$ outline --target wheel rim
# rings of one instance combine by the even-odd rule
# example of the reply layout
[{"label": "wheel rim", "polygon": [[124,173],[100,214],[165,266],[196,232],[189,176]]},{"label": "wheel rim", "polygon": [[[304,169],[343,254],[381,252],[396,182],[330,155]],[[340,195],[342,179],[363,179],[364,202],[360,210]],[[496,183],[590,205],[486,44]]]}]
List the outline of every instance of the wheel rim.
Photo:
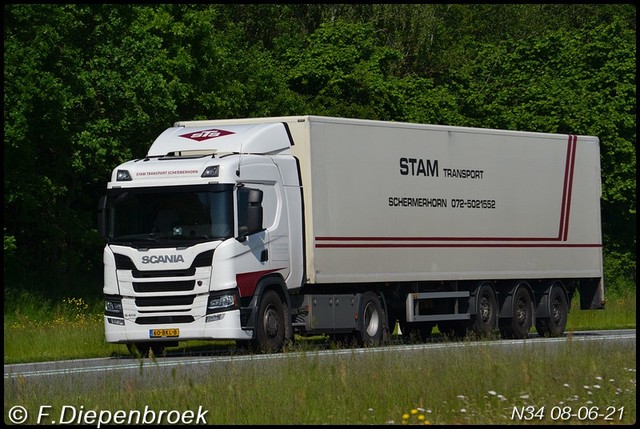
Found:
[{"label": "wheel rim", "polygon": [[560,303],[557,299],[553,301],[552,306],[552,316],[553,320],[557,323],[560,322],[562,315],[560,308],[561,304]]},{"label": "wheel rim", "polygon": [[528,314],[527,303],[525,299],[521,298],[522,299],[519,299],[517,303],[516,313],[516,322],[520,325],[524,325],[528,319]]},{"label": "wheel rim", "polygon": [[486,295],[483,295],[480,301],[479,306],[479,313],[482,321],[485,323],[489,322],[491,315],[491,305]]},{"label": "wheel rim", "polygon": [[371,337],[375,336],[379,328],[380,318],[379,320],[379,315],[374,306],[373,303],[368,303],[365,308],[364,314],[365,330],[367,334]]},{"label": "wheel rim", "polygon": [[563,298],[563,291],[559,291],[554,294],[551,304],[550,311],[550,315],[551,321],[558,325],[562,324],[567,312],[565,301]]},{"label": "wheel rim", "polygon": [[277,312],[273,306],[269,306],[264,312],[263,325],[266,333],[269,338],[273,338],[277,336],[279,329],[280,324]]}]

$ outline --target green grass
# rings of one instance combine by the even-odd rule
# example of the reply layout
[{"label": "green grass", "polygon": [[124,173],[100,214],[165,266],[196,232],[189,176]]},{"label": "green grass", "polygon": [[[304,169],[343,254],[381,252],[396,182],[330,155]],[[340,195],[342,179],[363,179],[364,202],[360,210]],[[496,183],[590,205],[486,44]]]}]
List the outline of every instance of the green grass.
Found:
[{"label": "green grass", "polygon": [[[52,418],[65,406],[84,411],[176,410],[180,412],[206,410],[206,423],[230,425],[287,424],[399,424],[407,423],[458,424],[584,423],[577,417],[560,418],[568,408],[588,414],[589,410],[615,411],[608,422],[601,416],[585,423],[632,424],[636,415],[636,359],[635,342],[622,345],[590,341],[536,345],[524,343],[506,349],[484,342],[474,347],[450,347],[426,351],[375,353],[348,352],[338,355],[320,357],[314,352],[280,354],[279,358],[256,361],[233,360],[229,363],[208,365],[195,375],[188,366],[178,366],[170,370],[146,367],[134,372],[116,371],[99,376],[79,375],[56,376],[53,380],[43,377],[16,377],[5,381],[5,414],[17,403],[30,411],[32,425],[41,406],[50,406]],[[525,411],[537,417],[529,422],[516,413]]]},{"label": "green grass", "polygon": [[[4,364],[13,363],[118,356],[127,356],[128,352],[125,346],[105,343],[101,299],[89,305],[83,298],[64,298],[61,302],[53,303],[38,295],[14,291],[9,294],[15,301],[9,305],[10,309],[5,308],[4,321]],[[605,310],[579,310],[577,299],[573,302],[567,323],[566,332],[584,330],[636,328],[636,301],[635,293],[613,298],[608,301]],[[192,342],[181,342],[179,350],[186,351],[220,347],[227,348],[233,347],[233,342],[215,342],[196,341]],[[318,338],[313,338],[308,341],[302,339],[300,347],[305,347],[306,342],[314,342]]]},{"label": "green grass", "polygon": [[572,303],[572,307],[568,318],[566,331],[612,329],[636,328],[636,296],[635,291],[634,292],[609,298],[605,305],[605,310],[579,310],[579,301],[576,297]]},{"label": "green grass", "polygon": [[[5,380],[5,417],[15,405],[29,410],[28,424],[59,422],[61,410],[67,410],[65,417],[75,423],[96,425],[96,421],[84,421],[82,416],[123,412],[134,416],[147,410],[158,413],[162,410],[173,411],[172,417],[206,410],[206,424],[523,424],[633,424],[636,419],[636,342],[622,344],[599,341],[569,341],[544,345],[522,344],[504,349],[488,340],[467,348],[468,340],[453,342],[447,347],[426,351],[373,353],[349,350],[337,355],[318,357],[318,348],[312,340],[300,341],[273,359],[255,361],[238,358],[226,363],[207,365],[203,373],[193,374],[189,365],[170,368],[154,367],[155,358],[141,360],[140,370],[44,377],[13,377]],[[5,365],[12,363],[129,355],[124,346],[105,344],[100,302],[89,304],[79,297],[55,303],[27,294],[21,295],[22,303],[5,306],[4,345]],[[580,311],[574,302],[566,332],[592,329],[635,328],[636,301],[634,295],[608,301],[606,310]],[[203,342],[181,342],[179,350],[188,355],[217,349],[233,349],[234,342]],[[596,408],[601,412],[611,412],[610,420],[593,416]],[[37,421],[38,413],[44,406],[50,415]],[[569,409],[582,416],[566,417]]]}]

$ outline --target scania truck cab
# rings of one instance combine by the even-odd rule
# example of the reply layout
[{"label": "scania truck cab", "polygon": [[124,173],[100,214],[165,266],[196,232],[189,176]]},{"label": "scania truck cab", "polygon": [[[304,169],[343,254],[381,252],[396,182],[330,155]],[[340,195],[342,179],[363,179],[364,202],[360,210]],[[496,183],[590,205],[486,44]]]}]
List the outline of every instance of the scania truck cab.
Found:
[{"label": "scania truck cab", "polygon": [[[258,126],[241,125],[227,126],[222,130],[209,127],[172,127],[160,136],[151,147],[146,157],[126,162],[114,170],[106,194],[100,201],[99,225],[108,242],[104,250],[105,333],[107,341],[125,343],[131,348],[159,350],[163,347],[176,344],[177,339],[217,339],[254,340],[255,299],[270,277],[282,287],[299,288],[302,282],[302,244],[301,193],[297,164],[290,151],[291,142],[285,125],[278,123]],[[285,298],[285,292],[280,289],[278,299]],[[292,271],[291,259],[297,263]],[[266,319],[267,326],[275,321]]]}]

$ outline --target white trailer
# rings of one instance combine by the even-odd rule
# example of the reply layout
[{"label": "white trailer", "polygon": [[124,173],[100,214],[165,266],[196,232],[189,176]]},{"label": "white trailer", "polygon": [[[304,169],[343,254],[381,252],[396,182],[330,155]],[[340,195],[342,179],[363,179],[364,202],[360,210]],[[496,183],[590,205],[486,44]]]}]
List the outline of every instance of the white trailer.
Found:
[{"label": "white trailer", "polygon": [[470,330],[482,335],[497,331],[508,338],[525,338],[534,326],[541,335],[562,336],[574,292],[579,291],[581,309],[604,308],[600,206],[599,140],[595,137],[443,126],[312,116],[257,118],[177,122],[157,138],[146,157],[117,166],[99,205],[99,225],[105,239],[105,329],[107,342],[124,343],[134,349],[158,349],[189,339],[229,339],[252,342],[259,350],[277,350],[297,335],[352,336],[367,345],[385,342],[398,320],[402,334],[428,338],[435,325],[444,334],[460,336]]}]

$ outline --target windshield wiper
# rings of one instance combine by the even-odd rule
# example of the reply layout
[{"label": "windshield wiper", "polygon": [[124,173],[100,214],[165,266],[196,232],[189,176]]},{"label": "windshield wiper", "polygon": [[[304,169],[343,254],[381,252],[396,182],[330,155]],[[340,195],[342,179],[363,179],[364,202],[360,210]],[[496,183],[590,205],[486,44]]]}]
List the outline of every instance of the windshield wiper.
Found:
[{"label": "windshield wiper", "polygon": [[135,234],[119,236],[112,238],[113,241],[127,241],[131,242],[138,241],[153,242],[157,242],[158,238],[155,237],[153,233],[146,235],[139,234]]},{"label": "windshield wiper", "polygon": [[211,238],[207,235],[205,234],[197,234],[195,235],[178,235],[172,236],[169,238],[176,239],[207,239]]}]

